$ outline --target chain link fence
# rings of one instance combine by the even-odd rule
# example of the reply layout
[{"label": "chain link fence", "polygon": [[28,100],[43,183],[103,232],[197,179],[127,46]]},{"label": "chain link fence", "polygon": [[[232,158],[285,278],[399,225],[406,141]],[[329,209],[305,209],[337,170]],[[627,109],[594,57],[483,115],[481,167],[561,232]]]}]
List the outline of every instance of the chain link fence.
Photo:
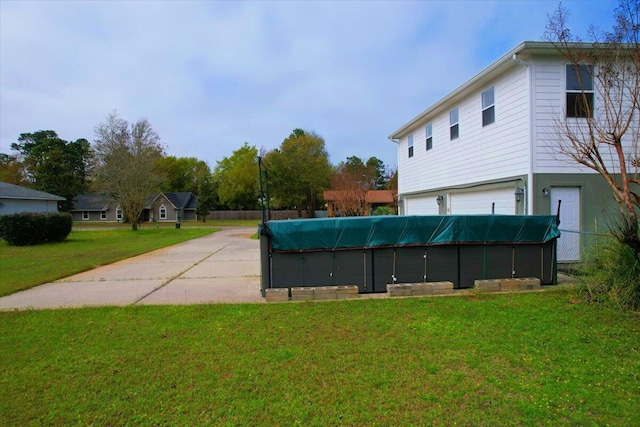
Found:
[{"label": "chain link fence", "polygon": [[559,268],[566,271],[575,270],[584,259],[592,254],[597,255],[600,248],[610,243],[615,239],[612,234],[595,232],[570,230],[560,228],[561,236],[557,242],[557,249]]}]

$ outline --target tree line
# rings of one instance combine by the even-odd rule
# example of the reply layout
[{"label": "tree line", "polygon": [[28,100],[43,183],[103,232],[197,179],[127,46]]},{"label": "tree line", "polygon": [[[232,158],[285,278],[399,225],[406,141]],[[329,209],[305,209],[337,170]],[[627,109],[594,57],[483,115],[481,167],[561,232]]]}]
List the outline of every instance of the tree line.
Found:
[{"label": "tree line", "polygon": [[[73,200],[78,194],[93,193],[106,193],[118,200],[126,218],[139,218],[148,196],[156,192],[191,192],[198,195],[197,214],[204,219],[212,209],[258,210],[269,195],[268,205],[275,209],[296,209],[300,217],[313,215],[316,209],[324,205],[323,191],[330,189],[344,191],[356,186],[361,190],[396,188],[397,177],[395,171],[389,170],[381,160],[375,157],[365,160],[352,156],[334,166],[330,162],[324,139],[318,133],[295,128],[276,149],[268,150],[244,143],[229,156],[217,161],[213,171],[205,162],[194,157],[167,156],[160,138],[146,118],[130,123],[112,112],[96,129],[93,144],[86,139],[66,142],[53,129],[20,134],[16,143],[10,144],[14,154],[0,153],[0,180],[65,197],[59,209],[67,212],[73,209]],[[264,171],[263,177],[259,176],[259,160]],[[260,190],[261,178],[268,194]],[[137,229],[136,221],[132,221],[132,228]]]}]

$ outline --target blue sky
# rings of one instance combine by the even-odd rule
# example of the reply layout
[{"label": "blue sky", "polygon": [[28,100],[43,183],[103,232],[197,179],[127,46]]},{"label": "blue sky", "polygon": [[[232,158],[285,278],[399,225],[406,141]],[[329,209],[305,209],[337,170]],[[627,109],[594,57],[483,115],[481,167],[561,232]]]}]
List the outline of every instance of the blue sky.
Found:
[{"label": "blue sky", "polygon": [[[0,0],[0,151],[7,154],[20,133],[51,129],[65,140],[94,139],[94,129],[113,110],[130,122],[146,117],[161,137],[168,155],[199,158],[213,167],[245,143],[268,150],[277,148],[295,127],[312,130],[324,137],[333,165],[353,155],[366,159],[374,155],[393,168],[397,162],[396,147],[387,136],[521,42],[542,39],[548,15],[557,7],[557,1],[253,1],[249,2],[169,1],[24,1]],[[571,11],[570,27],[583,38],[590,23],[609,30],[616,1],[563,1],[563,5]]]}]

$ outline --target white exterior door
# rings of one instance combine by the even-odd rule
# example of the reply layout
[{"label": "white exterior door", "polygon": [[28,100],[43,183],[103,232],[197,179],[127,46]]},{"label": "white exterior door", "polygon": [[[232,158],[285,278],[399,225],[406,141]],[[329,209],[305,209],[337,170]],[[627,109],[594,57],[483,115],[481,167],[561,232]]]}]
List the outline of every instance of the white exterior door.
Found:
[{"label": "white exterior door", "polygon": [[437,200],[435,196],[431,196],[427,197],[408,197],[404,199],[405,207],[405,215],[439,215],[439,205],[437,204]]},{"label": "white exterior door", "polygon": [[559,228],[561,232],[561,236],[557,242],[557,258],[558,262],[580,261],[580,189],[577,187],[552,187],[550,201],[552,214],[557,213],[558,203],[560,200],[560,223]]},{"label": "white exterior door", "polygon": [[492,214],[492,207],[493,205],[495,214],[501,214],[512,215],[516,214],[515,196],[513,188],[482,190],[464,193],[453,193],[449,195],[448,213],[456,215],[481,214]]}]

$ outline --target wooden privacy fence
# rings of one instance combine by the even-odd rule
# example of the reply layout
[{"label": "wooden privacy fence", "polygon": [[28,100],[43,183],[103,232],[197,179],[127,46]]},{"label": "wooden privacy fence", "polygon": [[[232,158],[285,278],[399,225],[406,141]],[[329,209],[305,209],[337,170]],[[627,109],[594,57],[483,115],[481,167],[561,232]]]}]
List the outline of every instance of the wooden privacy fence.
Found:
[{"label": "wooden privacy fence", "polygon": [[[262,221],[262,211],[258,210],[218,210],[210,212],[207,216],[207,220],[253,220]],[[272,210],[269,217],[274,220],[298,219],[298,214],[297,210]],[[316,217],[323,218],[327,216],[326,211],[316,211]],[[307,213],[304,211],[303,215]]]}]

